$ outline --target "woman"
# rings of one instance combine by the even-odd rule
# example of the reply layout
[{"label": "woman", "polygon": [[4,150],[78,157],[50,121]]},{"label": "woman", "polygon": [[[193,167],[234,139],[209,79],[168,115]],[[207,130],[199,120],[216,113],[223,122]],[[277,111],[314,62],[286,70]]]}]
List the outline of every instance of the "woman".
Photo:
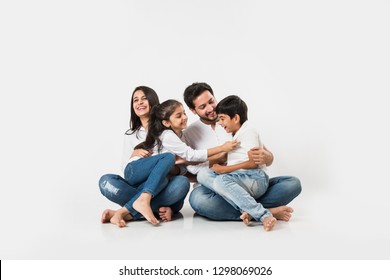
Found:
[{"label": "woman", "polygon": [[175,176],[168,179],[169,172],[173,170],[175,163],[175,158],[171,153],[157,154],[152,155],[147,149],[139,149],[134,147],[146,139],[150,114],[153,107],[159,104],[158,96],[154,90],[145,86],[139,86],[132,93],[131,117],[130,122],[130,129],[126,131],[125,136],[124,152],[122,168],[124,172],[124,178],[118,175],[110,174],[103,175],[99,181],[99,185],[101,193],[110,200],[122,206],[118,211],[107,209],[103,212],[101,220],[103,224],[110,222],[121,227],[126,226],[126,222],[143,217],[154,225],[159,223],[154,214],[155,212],[164,222],[171,221],[173,213],[177,213],[182,207],[186,196],[189,190],[189,182],[187,178],[183,176]]}]

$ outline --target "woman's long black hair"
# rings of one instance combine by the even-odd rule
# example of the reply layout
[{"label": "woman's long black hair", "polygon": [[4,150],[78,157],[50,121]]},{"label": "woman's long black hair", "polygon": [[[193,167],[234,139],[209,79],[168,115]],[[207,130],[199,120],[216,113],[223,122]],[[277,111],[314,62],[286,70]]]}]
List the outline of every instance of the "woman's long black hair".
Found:
[{"label": "woman's long black hair", "polygon": [[139,116],[137,116],[134,110],[133,105],[133,101],[134,93],[139,90],[141,90],[145,95],[145,96],[149,103],[149,106],[152,110],[156,105],[160,104],[159,99],[157,94],[152,88],[145,86],[139,86],[134,89],[134,90],[131,97],[130,108],[130,117],[129,128],[125,133],[125,134],[130,135],[134,133],[138,132],[142,125],[141,121]]}]

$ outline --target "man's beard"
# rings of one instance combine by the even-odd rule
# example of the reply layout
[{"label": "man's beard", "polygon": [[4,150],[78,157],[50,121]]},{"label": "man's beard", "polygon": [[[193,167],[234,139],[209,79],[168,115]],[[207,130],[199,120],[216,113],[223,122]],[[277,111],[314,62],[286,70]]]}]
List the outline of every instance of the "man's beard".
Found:
[{"label": "man's beard", "polygon": [[214,119],[210,119],[205,117],[199,117],[201,121],[205,122],[203,123],[211,124],[215,124],[217,121],[217,114]]}]

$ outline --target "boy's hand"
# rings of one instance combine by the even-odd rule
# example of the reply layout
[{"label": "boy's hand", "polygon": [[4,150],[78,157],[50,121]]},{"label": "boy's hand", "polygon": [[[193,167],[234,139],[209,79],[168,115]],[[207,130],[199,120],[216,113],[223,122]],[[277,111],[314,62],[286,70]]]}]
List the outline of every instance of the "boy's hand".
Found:
[{"label": "boy's hand", "polygon": [[210,169],[220,174],[222,174],[226,173],[226,166],[225,166],[218,164],[214,164]]}]

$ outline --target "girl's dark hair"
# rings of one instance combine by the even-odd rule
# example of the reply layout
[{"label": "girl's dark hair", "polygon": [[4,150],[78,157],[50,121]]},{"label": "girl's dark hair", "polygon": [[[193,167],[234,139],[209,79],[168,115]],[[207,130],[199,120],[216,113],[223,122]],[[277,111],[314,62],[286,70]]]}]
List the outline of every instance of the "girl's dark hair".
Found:
[{"label": "girl's dark hair", "polygon": [[214,96],[213,90],[212,90],[211,86],[206,83],[202,82],[198,83],[198,82],[192,84],[186,88],[183,95],[186,105],[191,109],[195,109],[194,103],[193,102],[197,97],[203,93],[203,92],[208,91]]},{"label": "girl's dark hair", "polygon": [[137,145],[134,149],[139,149],[139,148],[147,150],[151,149],[157,145],[159,153],[161,151],[162,145],[160,137],[163,131],[171,128],[165,127],[162,123],[163,120],[169,121],[170,117],[178,107],[183,105],[179,101],[170,99],[163,102],[159,105],[154,106],[151,112],[149,123],[147,136],[145,141]]},{"label": "girl's dark hair", "polygon": [[142,125],[141,122],[140,117],[136,115],[136,114],[133,107],[133,101],[134,93],[139,90],[140,90],[144,93],[146,98],[148,101],[151,111],[156,105],[160,104],[159,99],[157,94],[152,88],[145,86],[139,86],[134,89],[131,98],[130,113],[130,117],[129,128],[126,132],[127,135],[130,135],[134,133],[138,132]]},{"label": "girl's dark hair", "polygon": [[246,121],[248,120],[247,114],[248,110],[246,103],[239,97],[235,95],[230,95],[221,100],[217,105],[216,109],[216,113],[219,114],[225,114],[232,118],[237,114],[240,116],[240,123],[241,125]]}]

